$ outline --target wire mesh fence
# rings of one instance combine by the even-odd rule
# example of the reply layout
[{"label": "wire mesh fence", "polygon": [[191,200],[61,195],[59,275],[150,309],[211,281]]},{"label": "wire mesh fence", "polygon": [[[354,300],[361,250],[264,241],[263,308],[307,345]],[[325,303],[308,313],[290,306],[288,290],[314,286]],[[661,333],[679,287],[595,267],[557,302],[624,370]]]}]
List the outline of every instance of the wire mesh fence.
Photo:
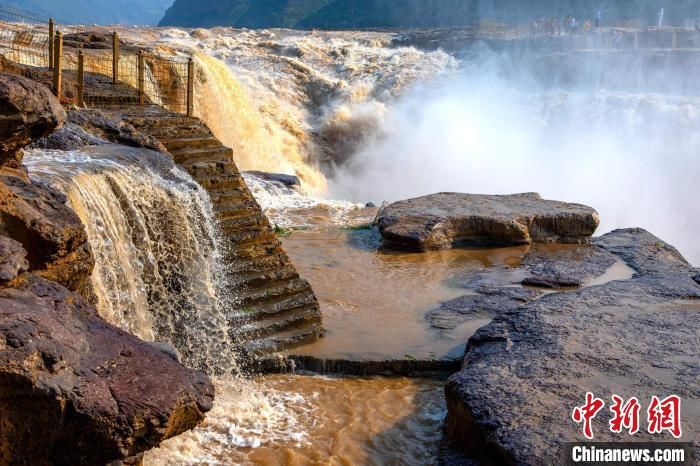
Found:
[{"label": "wire mesh fence", "polygon": [[25,65],[39,67],[49,67],[49,39],[48,22],[37,16],[9,6],[0,5],[0,53],[8,60]]},{"label": "wire mesh fence", "polygon": [[188,92],[188,76],[193,72],[190,57],[168,56],[126,43],[114,32],[102,27],[85,25],[65,25],[0,3],[0,54],[7,69],[11,62],[12,70],[45,82],[52,87],[65,104],[88,105],[122,105],[155,104],[174,112],[187,113],[191,106],[192,91]]}]

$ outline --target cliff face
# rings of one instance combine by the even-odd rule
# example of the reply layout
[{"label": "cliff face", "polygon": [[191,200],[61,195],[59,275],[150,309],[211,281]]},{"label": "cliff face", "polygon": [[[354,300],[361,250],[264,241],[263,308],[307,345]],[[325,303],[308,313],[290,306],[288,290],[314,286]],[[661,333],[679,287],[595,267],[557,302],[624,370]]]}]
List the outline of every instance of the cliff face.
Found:
[{"label": "cliff face", "polygon": [[[531,0],[527,1],[505,0],[256,0],[213,0],[206,2],[191,0],[176,0],[159,24],[166,26],[200,27],[225,26],[256,28],[280,27],[305,29],[310,28],[348,29],[369,28],[408,28],[464,26],[483,19],[514,22],[526,22],[538,17],[574,15],[593,18],[600,8],[604,23],[624,18],[640,19],[644,23],[655,24],[659,5],[655,0],[596,1],[592,0]],[[668,24],[680,24],[685,18],[696,18],[700,16],[700,5],[692,0],[679,0],[666,9],[665,19]]]}]

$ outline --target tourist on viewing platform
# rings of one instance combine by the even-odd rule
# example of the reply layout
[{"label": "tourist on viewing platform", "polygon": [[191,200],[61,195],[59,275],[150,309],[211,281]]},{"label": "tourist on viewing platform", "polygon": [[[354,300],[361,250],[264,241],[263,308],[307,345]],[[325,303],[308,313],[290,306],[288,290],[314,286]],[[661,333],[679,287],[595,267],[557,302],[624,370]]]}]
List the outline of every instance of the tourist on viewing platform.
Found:
[{"label": "tourist on viewing platform", "polygon": [[592,23],[590,19],[587,19],[584,24],[583,27],[583,31],[584,33],[588,33],[592,28]]},{"label": "tourist on viewing platform", "polygon": [[700,32],[700,20],[696,20],[695,23],[695,31]]},{"label": "tourist on viewing platform", "polygon": [[664,9],[663,7],[659,10],[658,19],[658,27],[661,28],[663,27],[664,13]]},{"label": "tourist on viewing platform", "polygon": [[595,22],[595,28],[597,29],[601,27],[602,14],[601,10],[598,10],[596,15]]}]

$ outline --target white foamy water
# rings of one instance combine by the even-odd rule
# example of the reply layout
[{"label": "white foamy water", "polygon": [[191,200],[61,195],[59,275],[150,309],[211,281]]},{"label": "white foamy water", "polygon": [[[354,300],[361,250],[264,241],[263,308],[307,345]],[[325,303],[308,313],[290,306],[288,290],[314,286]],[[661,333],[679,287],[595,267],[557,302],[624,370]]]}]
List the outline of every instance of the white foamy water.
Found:
[{"label": "white foamy water", "polygon": [[317,376],[297,376],[283,375],[260,378],[247,381],[224,379],[215,380],[217,395],[214,408],[200,427],[163,443],[161,447],[145,454],[144,465],[176,464],[181,465],[228,465],[393,464],[401,457],[401,464],[421,466],[434,462],[441,436],[441,426],[446,412],[442,383],[438,381],[400,378],[337,378]]},{"label": "white foamy water", "polygon": [[203,118],[222,141],[234,149],[239,168],[296,174],[311,193],[325,194],[327,171],[353,152],[359,143],[382,127],[388,104],[416,83],[443,79],[457,69],[457,61],[448,54],[440,51],[426,52],[411,47],[389,48],[393,35],[379,32],[309,32],[286,30],[238,30],[230,28],[186,30],[171,28],[159,30],[125,30],[125,34],[138,40],[194,50],[200,73],[197,77],[195,113]]},{"label": "white foamy water", "polygon": [[104,145],[67,152],[34,150],[27,153],[24,161],[34,179],[50,183],[67,195],[71,206],[85,225],[95,262],[91,282],[99,314],[108,321],[148,341],[163,341],[171,343],[178,349],[187,365],[209,372],[231,372],[236,366],[234,346],[229,337],[224,309],[227,296],[222,285],[226,279],[212,207],[208,194],[166,156],[151,151],[115,145]]},{"label": "white foamy water", "polygon": [[[196,50],[199,69],[196,112],[208,122],[219,137],[234,148],[237,162],[244,168],[299,175],[309,198],[279,194],[283,201],[272,200],[268,189],[256,189],[256,194],[277,224],[286,225],[284,210],[299,218],[301,209],[309,209],[313,218],[322,199],[339,199],[360,203],[389,201],[439,191],[486,193],[540,192],[545,197],[590,204],[602,214],[601,234],[615,228],[642,226],[676,246],[694,263],[700,263],[700,247],[692,239],[700,226],[698,206],[688,198],[698,174],[700,106],[697,97],[680,95],[687,87],[676,69],[667,68],[668,80],[659,81],[665,65],[648,60],[634,63],[636,73],[611,69],[599,76],[606,61],[591,55],[577,60],[562,58],[560,70],[555,59],[545,61],[552,71],[542,70],[535,55],[510,56],[507,48],[497,54],[477,47],[457,58],[443,52],[391,46],[395,34],[376,32],[307,32],[284,30],[238,30],[227,28],[189,30],[171,29],[132,31],[142,41]],[[579,79],[568,79],[566,74],[574,73]],[[344,209],[336,204],[330,210]]]},{"label": "white foamy water", "polygon": [[367,222],[364,208],[364,204],[345,201],[325,199],[304,193],[302,188],[294,188],[286,186],[278,182],[262,179],[251,174],[243,174],[244,178],[248,187],[273,225],[286,228],[308,228],[321,225],[327,226],[331,225],[340,226],[356,225]]}]

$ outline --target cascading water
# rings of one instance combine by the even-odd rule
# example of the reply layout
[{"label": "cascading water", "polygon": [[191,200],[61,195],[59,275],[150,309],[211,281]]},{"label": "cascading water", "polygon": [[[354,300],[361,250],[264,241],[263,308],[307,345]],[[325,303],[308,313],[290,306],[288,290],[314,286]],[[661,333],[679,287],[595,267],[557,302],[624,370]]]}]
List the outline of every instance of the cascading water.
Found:
[{"label": "cascading water", "polygon": [[[695,74],[694,61],[673,53],[658,61],[658,54],[629,50],[558,51],[532,48],[517,41],[500,41],[491,48],[475,41],[454,54],[411,47],[411,34],[347,31],[240,30],[219,28],[188,31],[176,29],[130,31],[132,37],[149,42],[196,50],[199,73],[196,111],[213,127],[218,137],[233,148],[240,167],[299,175],[308,198],[282,196],[273,202],[277,214],[288,201],[287,211],[327,203],[324,198],[376,203],[445,190],[498,193],[536,190],[546,197],[591,204],[600,211],[603,222],[599,234],[620,227],[642,226],[678,245],[691,262],[700,263],[700,248],[690,239],[699,227],[697,206],[683,198],[699,172],[691,162],[700,145],[696,128],[700,113],[696,84],[686,76]],[[267,197],[270,189],[259,189],[257,193]]]},{"label": "cascading water", "polygon": [[90,245],[96,260],[91,282],[100,315],[110,322],[148,341],[171,342],[177,349],[188,366],[215,373],[230,373],[235,367],[235,354],[223,311],[227,297],[220,285],[226,278],[211,203],[206,192],[166,156],[146,150],[113,145],[103,145],[67,152],[33,150],[24,158],[31,175],[40,180],[47,180],[67,195],[72,208],[77,212],[87,229]]},{"label": "cascading water", "polygon": [[295,174],[300,177],[306,190],[313,194],[325,194],[328,175],[352,153],[363,140],[381,128],[389,103],[416,83],[441,79],[451,74],[457,67],[457,61],[443,51],[425,52],[412,47],[392,48],[392,34],[373,32],[306,32],[283,30],[240,31],[229,28],[217,28],[210,30],[198,29],[191,32],[177,29],[125,31],[132,39],[179,46],[196,51],[197,74],[195,113],[207,122],[219,139],[234,150],[239,168]]}]

